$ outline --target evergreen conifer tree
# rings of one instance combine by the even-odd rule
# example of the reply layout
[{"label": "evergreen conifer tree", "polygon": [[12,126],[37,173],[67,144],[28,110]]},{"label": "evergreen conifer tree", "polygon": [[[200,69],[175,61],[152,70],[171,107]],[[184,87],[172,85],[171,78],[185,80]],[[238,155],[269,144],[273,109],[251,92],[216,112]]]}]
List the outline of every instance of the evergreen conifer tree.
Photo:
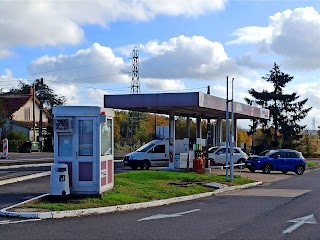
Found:
[{"label": "evergreen conifer tree", "polygon": [[277,147],[290,148],[294,147],[294,140],[299,139],[299,133],[307,127],[299,124],[300,121],[305,118],[312,107],[306,108],[304,107],[308,99],[298,101],[299,96],[296,92],[289,94],[284,93],[284,89],[287,84],[292,81],[294,77],[280,71],[280,66],[275,63],[273,67],[265,77],[262,77],[262,79],[273,84],[273,90],[271,91],[264,90],[259,92],[252,88],[248,92],[253,98],[253,100],[245,99],[248,103],[252,100],[252,104],[260,106],[270,110],[270,119],[263,119],[259,120],[263,132],[271,143],[270,147],[279,148]]}]

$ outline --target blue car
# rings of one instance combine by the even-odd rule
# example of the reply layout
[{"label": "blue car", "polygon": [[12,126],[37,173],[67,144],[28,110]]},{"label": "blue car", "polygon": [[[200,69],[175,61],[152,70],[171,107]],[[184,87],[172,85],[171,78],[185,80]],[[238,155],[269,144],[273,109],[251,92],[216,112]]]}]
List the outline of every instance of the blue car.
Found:
[{"label": "blue car", "polygon": [[282,171],[285,175],[289,171],[294,171],[297,175],[301,175],[304,173],[306,166],[306,161],[301,152],[295,150],[287,149],[279,149],[275,150],[267,150],[257,155],[252,155],[245,161],[245,165],[251,172],[255,172],[255,170],[261,170],[265,173],[270,173],[272,170],[277,171]]}]

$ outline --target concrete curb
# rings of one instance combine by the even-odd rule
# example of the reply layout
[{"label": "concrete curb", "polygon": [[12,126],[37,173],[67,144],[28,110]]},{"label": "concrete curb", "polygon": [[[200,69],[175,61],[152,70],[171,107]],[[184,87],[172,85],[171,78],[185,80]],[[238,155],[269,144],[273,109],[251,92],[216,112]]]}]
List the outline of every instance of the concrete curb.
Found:
[{"label": "concrete curb", "polygon": [[46,171],[48,172],[44,172],[33,174],[27,175],[25,176],[17,177],[9,179],[3,180],[0,181],[0,185],[11,184],[9,183],[14,183],[18,182],[32,179],[42,177],[51,175],[51,171]]},{"label": "concrete curb", "polygon": [[235,190],[253,187],[262,184],[262,181],[246,184],[238,186],[227,187],[210,192],[192,195],[161,200],[157,200],[149,202],[130,204],[106,207],[94,208],[74,210],[63,211],[43,212],[14,212],[10,211],[10,209],[21,206],[27,203],[32,201],[40,199],[50,194],[45,194],[37,197],[0,210],[0,215],[4,216],[17,217],[29,218],[48,219],[57,218],[76,217],[85,216],[97,214],[126,211],[166,205],[174,203],[183,202],[211,196]]}]

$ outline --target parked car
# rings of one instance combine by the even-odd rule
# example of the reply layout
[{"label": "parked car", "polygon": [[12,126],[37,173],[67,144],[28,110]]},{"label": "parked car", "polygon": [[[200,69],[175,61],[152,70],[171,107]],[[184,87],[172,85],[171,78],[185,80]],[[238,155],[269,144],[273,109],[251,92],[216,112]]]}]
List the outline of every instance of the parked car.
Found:
[{"label": "parked car", "polygon": [[297,175],[301,175],[304,173],[306,166],[306,161],[301,152],[295,150],[287,149],[280,149],[276,150],[267,150],[257,155],[253,155],[248,158],[245,163],[245,165],[252,173],[256,170],[261,170],[265,173],[269,173],[273,170],[278,171],[282,171],[285,175],[289,171],[294,171]]},{"label": "parked car", "polygon": [[[212,147],[208,149],[208,156],[211,165],[221,164],[225,165],[226,163],[226,147]],[[234,147],[233,150],[233,154],[232,156],[233,162],[238,164],[245,163],[245,161],[248,157],[249,156],[238,147]],[[230,149],[228,152],[230,153]]]}]

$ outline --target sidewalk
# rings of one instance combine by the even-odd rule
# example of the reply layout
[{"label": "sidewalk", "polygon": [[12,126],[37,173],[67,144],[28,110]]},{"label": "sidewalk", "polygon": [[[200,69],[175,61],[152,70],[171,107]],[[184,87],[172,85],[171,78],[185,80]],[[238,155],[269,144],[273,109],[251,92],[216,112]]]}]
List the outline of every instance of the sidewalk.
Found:
[{"label": "sidewalk", "polygon": [[[246,168],[242,170],[238,169],[235,169],[234,172],[234,176],[239,176],[252,179],[258,181],[260,181],[264,183],[269,183],[273,182],[290,178],[297,175],[293,172],[289,172],[286,174],[284,174],[280,171],[273,171],[269,174],[265,174],[261,172],[263,171],[257,171],[253,173],[251,172]],[[224,169],[214,169],[210,172],[213,174],[222,175],[226,175],[226,170]],[[307,169],[306,172],[308,171]],[[230,175],[230,170],[229,173]]]}]

